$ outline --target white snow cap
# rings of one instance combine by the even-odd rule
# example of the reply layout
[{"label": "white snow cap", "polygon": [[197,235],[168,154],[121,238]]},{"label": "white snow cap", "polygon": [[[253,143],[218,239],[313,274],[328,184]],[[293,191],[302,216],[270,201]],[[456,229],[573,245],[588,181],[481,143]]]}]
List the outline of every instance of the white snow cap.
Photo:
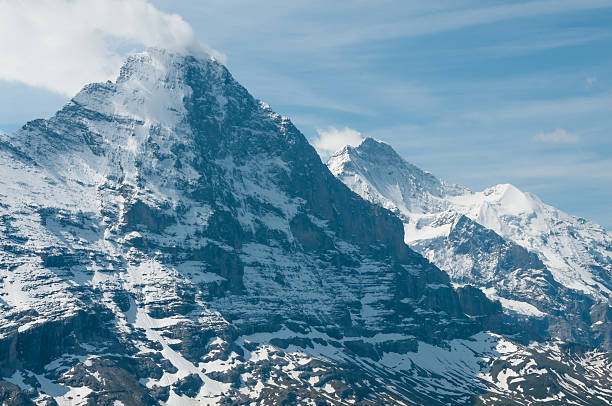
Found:
[{"label": "white snow cap", "polygon": [[512,184],[499,184],[484,190],[483,193],[487,202],[499,205],[500,208],[503,208],[503,212],[498,213],[502,215],[518,215],[522,213],[531,213],[536,209],[537,205],[533,198],[527,194],[521,191]]}]

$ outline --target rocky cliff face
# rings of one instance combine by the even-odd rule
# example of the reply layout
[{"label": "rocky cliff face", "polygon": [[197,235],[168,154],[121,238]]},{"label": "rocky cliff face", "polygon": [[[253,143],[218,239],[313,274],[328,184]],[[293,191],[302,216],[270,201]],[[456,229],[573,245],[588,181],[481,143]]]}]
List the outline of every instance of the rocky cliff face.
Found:
[{"label": "rocky cliff face", "polygon": [[[55,318],[87,308],[96,295],[111,295],[118,307],[129,308],[128,297],[157,317],[190,313],[203,304],[231,319],[239,331],[266,330],[294,317],[332,328],[371,334],[407,323],[420,328],[422,317],[432,320],[432,329],[423,336],[435,341],[438,333],[475,329],[461,311],[453,289],[437,290],[417,305],[428,284],[449,285],[447,276],[403,244],[401,223],[388,213],[355,196],[328,172],[310,145],[289,121],[252,98],[220,64],[153,50],[129,59],[116,83],[89,85],[52,119],[33,122],[4,140],[4,160],[16,176],[5,179],[6,188],[21,193],[7,196],[5,242],[24,251],[3,253],[17,274],[21,269],[30,276],[39,274],[45,281],[67,283],[71,287],[55,292],[67,303],[51,315]],[[45,302],[33,298],[28,284],[6,299],[10,309],[26,310],[19,300],[39,307],[40,318],[50,311]],[[371,300],[368,312],[362,312],[361,300],[367,291]],[[438,330],[440,317],[449,322]],[[200,297],[199,287],[205,287],[206,297]],[[29,229],[14,224],[27,221]],[[339,291],[334,287],[340,283],[347,288]],[[395,303],[406,302],[401,312]],[[46,282],[39,288],[50,289]]]},{"label": "rocky cliff face", "polygon": [[[517,389],[507,386],[508,377],[524,357],[530,368],[550,361],[549,349],[523,347],[482,329],[500,328],[500,306],[471,289],[454,290],[447,275],[403,243],[403,225],[392,213],[357,196],[328,171],[301,133],[289,121],[252,97],[218,62],[153,49],[129,58],[116,81],[88,85],[51,119],[29,122],[17,133],[0,136],[0,375],[0,399],[7,404],[247,404],[293,404],[297,403],[338,404],[424,403],[431,404],[491,402],[490,393],[504,393],[509,399]],[[576,367],[589,371],[571,379],[529,369],[513,373],[546,375],[575,392],[582,385],[597,388],[608,383],[607,366],[591,367],[607,355],[585,349],[573,358],[566,356],[552,370]],[[517,362],[498,366],[500,351]],[[432,365],[429,360],[435,356],[446,366]],[[553,389],[541,395],[559,396]]]},{"label": "rocky cliff face", "polygon": [[387,144],[369,138],[357,147],[346,147],[330,158],[328,165],[333,173],[361,196],[394,212],[404,223],[406,242],[412,247],[449,274],[454,284],[461,285],[469,284],[479,287],[492,299],[499,299],[512,319],[527,319],[531,327],[520,327],[530,337],[557,337],[566,340],[610,349],[612,326],[607,317],[600,317],[595,309],[610,308],[607,288],[612,280],[612,254],[609,250],[610,236],[600,227],[581,219],[572,217],[544,204],[536,197],[519,191],[511,185],[499,185],[480,193],[474,193],[463,187],[446,183],[406,162]]}]

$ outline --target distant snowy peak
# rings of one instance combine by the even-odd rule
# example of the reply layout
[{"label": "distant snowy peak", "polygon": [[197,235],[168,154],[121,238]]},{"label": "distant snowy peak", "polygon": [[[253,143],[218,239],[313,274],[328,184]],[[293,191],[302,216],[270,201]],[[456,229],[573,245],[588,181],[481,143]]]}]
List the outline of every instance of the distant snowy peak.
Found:
[{"label": "distant snowy peak", "polygon": [[405,161],[388,144],[369,138],[357,147],[346,147],[332,156],[328,162],[331,172],[362,197],[393,211],[403,219],[405,227],[405,241],[412,245],[436,238],[448,236],[459,214],[464,215],[476,222],[494,231],[504,238],[538,254],[558,282],[568,287],[586,292],[598,298],[612,299],[612,237],[600,226],[592,222],[570,215],[542,202],[537,196],[521,191],[511,184],[500,184],[478,192],[473,192],[464,187],[449,184]]},{"label": "distant snowy peak", "polygon": [[536,197],[528,193],[524,193],[511,184],[500,184],[487,189],[482,192],[486,201],[491,204],[495,204],[507,211],[507,214],[511,215],[516,214],[529,213],[533,212],[541,205],[541,201]]},{"label": "distant snowy peak", "polygon": [[441,181],[430,173],[424,171],[402,159],[387,143],[370,138],[366,138],[358,147],[347,146],[333,155],[329,160],[327,164],[331,172],[351,188],[363,197],[397,213],[406,216],[415,213],[427,213],[433,209],[439,211],[448,209],[449,205],[445,200],[445,196],[454,196],[467,192],[467,189]]},{"label": "distant snowy peak", "polygon": [[503,184],[478,192],[449,198],[453,209],[496,232],[506,239],[514,242],[538,254],[558,282],[567,287],[583,291],[597,298],[612,299],[612,238],[601,225],[570,215],[542,202],[538,197],[530,193],[525,193],[511,185]]}]

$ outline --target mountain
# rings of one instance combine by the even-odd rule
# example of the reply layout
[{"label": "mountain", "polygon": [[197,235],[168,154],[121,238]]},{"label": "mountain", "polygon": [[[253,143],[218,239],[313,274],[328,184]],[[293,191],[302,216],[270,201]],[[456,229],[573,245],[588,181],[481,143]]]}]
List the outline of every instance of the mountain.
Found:
[{"label": "mountain", "polygon": [[333,173],[359,195],[394,212],[404,223],[406,243],[448,273],[456,285],[469,284],[483,289],[491,299],[499,299],[507,312],[517,316],[531,317],[540,330],[546,330],[549,337],[559,337],[567,340],[612,348],[611,334],[612,238],[602,227],[586,220],[566,214],[544,203],[534,195],[522,192],[511,185],[498,185],[480,192],[473,192],[464,187],[447,183],[405,161],[388,144],[367,137],[358,147],[347,146],[332,156],[327,163]]},{"label": "mountain", "polygon": [[556,341],[524,345],[489,330],[501,329],[501,306],[467,285],[454,290],[448,275],[404,244],[402,223],[391,212],[359,197],[333,176],[301,133],[290,122],[253,97],[217,61],[152,48],[127,60],[115,82],[89,84],[49,120],[34,120],[15,133],[0,136],[0,372],[0,403],[9,405],[296,404],[493,404],[498,402],[571,399],[579,405],[611,402],[609,353]]}]

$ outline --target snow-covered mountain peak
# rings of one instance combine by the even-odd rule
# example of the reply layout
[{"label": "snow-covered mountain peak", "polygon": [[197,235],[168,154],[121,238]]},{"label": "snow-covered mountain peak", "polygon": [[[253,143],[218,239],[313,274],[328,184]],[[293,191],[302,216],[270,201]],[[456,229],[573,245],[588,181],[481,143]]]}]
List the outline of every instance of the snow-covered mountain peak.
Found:
[{"label": "snow-covered mountain peak", "polygon": [[[68,103],[79,105],[102,114],[136,119],[145,122],[153,122],[168,126],[173,126],[179,123],[186,114],[185,101],[192,97],[194,84],[210,88],[216,92],[216,107],[221,117],[226,103],[224,84],[229,75],[226,68],[211,58],[197,57],[157,48],[150,48],[145,51],[129,57],[121,69],[120,74],[115,82],[95,83],[86,86]],[[204,77],[208,83],[198,83]]]},{"label": "snow-covered mountain peak", "polygon": [[521,191],[513,185],[509,184],[501,184],[485,189],[482,193],[486,202],[497,206],[503,211],[499,214],[516,215],[523,213],[533,213],[541,203],[539,199],[530,193],[526,193]]},{"label": "snow-covered mountain peak", "polygon": [[86,183],[105,183],[109,178],[133,185],[141,184],[146,179],[153,183],[171,187],[176,180],[196,182],[200,175],[197,169],[202,156],[221,158],[232,152],[232,148],[239,150],[247,144],[258,151],[270,150],[270,143],[278,143],[287,133],[270,131],[266,134],[261,128],[252,133],[220,130],[247,121],[273,121],[275,126],[289,128],[290,123],[259,103],[236,81],[224,66],[212,58],[198,57],[161,49],[153,48],[128,58],[115,82],[95,83],[87,85],[49,120],[35,120],[27,124],[19,131],[7,137],[13,146],[35,161],[42,162],[65,179]]},{"label": "snow-covered mountain peak", "polygon": [[225,66],[211,56],[204,53],[189,53],[155,47],[150,47],[141,52],[132,54],[128,56],[120,70],[117,82],[127,81],[136,78],[148,80],[165,80],[172,81],[172,78],[180,78],[182,77],[174,75],[179,72],[184,72],[188,64],[194,62],[202,67],[206,67],[221,72]]},{"label": "snow-covered mountain peak", "polygon": [[348,146],[347,150],[356,154],[373,159],[390,159],[394,161],[399,161],[402,159],[391,146],[379,140],[369,137],[365,137],[361,143],[355,146]]},{"label": "snow-covered mountain peak", "polygon": [[427,213],[432,207],[438,210],[447,210],[448,204],[441,198],[445,196],[462,194],[466,189],[441,181],[430,173],[426,172],[404,160],[391,146],[383,142],[367,137],[361,144],[355,147],[347,146],[332,156],[327,164],[331,172],[338,176],[342,174],[342,180],[360,194],[390,210],[405,216],[416,213]]},{"label": "snow-covered mountain peak", "polygon": [[358,159],[364,164],[383,164],[389,167],[400,165],[402,169],[407,170],[415,176],[425,176],[430,175],[417,167],[404,160],[389,144],[371,137],[366,137],[359,145],[353,146],[348,145],[332,155],[327,166],[337,166],[337,162]]},{"label": "snow-covered mountain peak", "polygon": [[370,201],[380,204],[400,215],[405,225],[405,242],[417,248],[422,247],[423,242],[447,236],[455,226],[456,213],[461,214],[498,234],[505,239],[537,253],[559,283],[571,288],[583,291],[599,299],[612,299],[612,237],[599,225],[565,213],[543,202],[535,195],[521,191],[511,184],[501,184],[488,188],[481,192],[473,192],[461,186],[450,185],[404,160],[387,145],[379,141],[369,140],[354,148],[347,148],[332,157],[328,163],[330,170],[354,191]]}]

